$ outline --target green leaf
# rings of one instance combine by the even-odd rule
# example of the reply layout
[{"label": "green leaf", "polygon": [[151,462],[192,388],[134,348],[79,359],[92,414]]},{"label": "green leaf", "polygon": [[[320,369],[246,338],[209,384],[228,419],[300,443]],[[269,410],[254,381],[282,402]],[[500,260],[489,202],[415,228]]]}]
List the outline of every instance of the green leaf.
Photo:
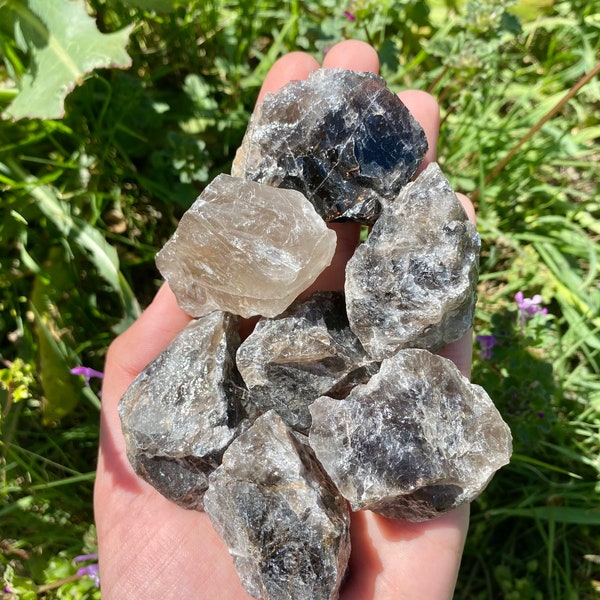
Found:
[{"label": "green leaf", "polygon": [[14,160],[7,160],[7,167],[25,186],[41,211],[70,243],[75,245],[96,267],[99,275],[109,283],[113,291],[120,297],[124,310],[124,318],[115,328],[116,333],[120,333],[130,325],[140,314],[140,307],[128,283],[120,270],[117,252],[106,240],[99,231],[82,219],[72,216],[68,204],[60,200],[58,193],[53,187],[46,185],[41,185]]},{"label": "green leaf", "polygon": [[71,412],[77,405],[81,397],[79,391],[80,385],[75,378],[68,375],[70,366],[75,363],[76,358],[71,348],[74,343],[65,343],[70,334],[65,329],[59,312],[55,304],[55,298],[65,293],[65,289],[71,283],[68,278],[61,278],[64,267],[64,249],[59,246],[50,248],[45,267],[47,277],[35,276],[31,298],[31,308],[35,319],[39,358],[38,377],[43,389],[45,398],[43,409],[45,422],[53,423]]},{"label": "green leaf", "polygon": [[21,49],[29,54],[30,65],[21,82],[20,92],[4,113],[3,118],[19,119],[24,118],[58,119],[64,115],[64,99],[75,86],[81,83],[86,75],[97,68],[128,68],[131,64],[131,60],[125,49],[132,28],[104,35],[97,29],[94,19],[87,14],[84,3],[80,0],[9,0],[3,11],[4,15],[14,26],[15,38]]},{"label": "green leaf", "polygon": [[167,12],[174,12],[176,5],[180,3],[176,0],[123,0],[123,4],[148,11]]},{"label": "green leaf", "polygon": [[119,262],[117,252],[105,239],[99,231],[83,220],[72,216],[68,209],[68,205],[60,202],[52,187],[47,186],[38,186],[30,190],[38,202],[38,207],[54,224],[65,237],[76,244],[79,248],[97,268],[99,273],[119,296],[123,305],[125,313],[124,319],[117,327],[119,333],[134,321],[140,313],[139,305],[131,289],[119,268]]}]

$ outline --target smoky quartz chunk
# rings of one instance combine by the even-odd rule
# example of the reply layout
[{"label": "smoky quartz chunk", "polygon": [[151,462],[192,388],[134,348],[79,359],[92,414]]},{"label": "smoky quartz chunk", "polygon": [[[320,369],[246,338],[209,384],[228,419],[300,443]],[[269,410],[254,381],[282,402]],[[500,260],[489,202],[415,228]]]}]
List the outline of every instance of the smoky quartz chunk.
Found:
[{"label": "smoky quartz chunk", "polygon": [[320,69],[312,72],[307,80],[291,82],[275,94],[267,95],[255,110],[233,165],[231,174],[278,187],[298,190],[304,194],[326,221],[353,220],[368,224],[375,223],[381,208],[381,202],[395,198],[403,186],[411,179],[427,150],[427,141],[423,130],[395,93],[388,89],[384,80],[374,73],[335,69]]},{"label": "smoky quartz chunk", "polygon": [[210,485],[205,497],[205,509],[217,531],[228,546],[243,585],[251,596],[271,600],[333,600],[337,598],[350,553],[349,516],[347,505],[323,471],[304,437],[291,431],[274,411],[269,411],[257,419],[250,429],[236,439],[224,454],[223,463],[210,477]]},{"label": "smoky quartz chunk", "polygon": [[419,176],[416,181],[408,184],[394,201],[387,205],[366,241],[359,246],[347,265],[345,286],[349,324],[369,353],[376,359],[388,358],[401,348],[415,347],[436,350],[460,338],[471,327],[475,307],[479,260],[480,239],[475,227],[469,220],[458,198],[437,164],[432,162]]},{"label": "smoky quartz chunk", "polygon": [[317,292],[307,299],[297,301],[279,317],[259,321],[254,330],[238,349],[236,359],[239,370],[249,390],[250,396],[261,413],[274,408],[289,426],[306,432],[310,426],[309,406],[318,396],[325,395],[342,398],[358,383],[365,383],[378,369],[380,365],[369,357],[350,328],[346,317],[344,295],[338,292]]},{"label": "smoky quartz chunk", "polygon": [[387,517],[419,521],[433,518],[459,505],[472,500],[481,493],[497,470],[509,461],[512,445],[511,433],[490,398],[481,387],[470,383],[450,361],[421,349],[407,349],[382,362],[380,371],[367,384],[356,386],[344,400],[321,397],[311,405],[312,424],[308,441],[322,465],[354,510],[369,509]]},{"label": "smoky quartz chunk", "polygon": [[208,486],[208,476],[220,463],[223,452],[242,429],[247,415],[245,405],[247,393],[235,366],[235,355],[239,342],[237,318],[224,312],[216,311],[189,324],[156,359],[149,364],[134,380],[120,401],[119,409],[128,457],[136,472],[167,498],[186,508],[202,510],[202,498]]},{"label": "smoky quartz chunk", "polygon": [[302,194],[220,174],[206,188],[182,218],[175,233],[156,257],[157,266],[170,285],[181,307],[192,316],[201,316],[215,310],[223,310],[245,317],[260,315],[272,317],[286,309],[301,292],[305,290],[330,263],[336,247],[336,235],[325,224]]}]

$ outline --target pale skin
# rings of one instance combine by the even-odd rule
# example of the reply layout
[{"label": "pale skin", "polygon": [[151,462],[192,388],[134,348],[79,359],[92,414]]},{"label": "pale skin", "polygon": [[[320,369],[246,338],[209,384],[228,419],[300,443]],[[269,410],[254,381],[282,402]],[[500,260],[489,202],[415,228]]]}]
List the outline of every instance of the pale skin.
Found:
[{"label": "pale skin", "polygon": [[[103,600],[171,600],[240,600],[250,598],[243,589],[224,543],[219,539],[205,514],[183,509],[170,502],[136,476],[127,460],[117,409],[119,399],[136,375],[165,348],[191,318],[177,307],[176,299],[167,285],[163,285],[152,302],[136,322],[111,344],[107,358],[102,396],[101,439],[94,501],[99,547],[100,572]],[[469,508],[464,506],[434,520],[418,524],[384,518],[367,511],[353,514],[351,530],[352,550],[349,576],[340,594],[341,600],[444,600],[452,597],[468,524]],[[331,290],[343,289],[344,267],[358,241],[358,226],[351,224],[334,225],[338,238],[337,252],[331,266],[319,277],[311,289]],[[424,128],[429,142],[429,150],[422,166],[435,159],[439,124],[439,107],[432,97],[420,91],[405,91],[399,96]],[[322,66],[377,72],[379,67],[376,52],[363,42],[347,41],[334,46],[326,55]],[[302,53],[292,53],[281,58],[270,71],[260,92],[259,100],[268,92],[274,92],[290,80],[306,78],[311,71],[320,67],[314,58]],[[454,361],[465,375],[469,375],[471,360],[471,332],[440,353]],[[459,196],[470,218],[474,219],[473,208],[466,197]]]}]

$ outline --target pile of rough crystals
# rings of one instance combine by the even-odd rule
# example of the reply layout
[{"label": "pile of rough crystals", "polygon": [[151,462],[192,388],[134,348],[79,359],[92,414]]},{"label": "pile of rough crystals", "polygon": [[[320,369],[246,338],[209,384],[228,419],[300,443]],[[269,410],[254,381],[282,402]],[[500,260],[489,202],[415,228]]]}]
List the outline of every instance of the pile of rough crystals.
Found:
[{"label": "pile of rough crystals", "polygon": [[[387,517],[418,521],[430,519],[476,497],[511,454],[511,434],[484,390],[462,376],[452,362],[431,353],[462,336],[472,326],[480,239],[437,164],[432,164],[410,183],[427,148],[424,132],[394,93],[375,74],[322,69],[266,98],[253,115],[230,176],[217,176],[183,217],[177,231],[156,258],[180,305],[196,318],[134,381],[121,401],[120,410],[129,458],[137,473],[168,498],[184,507],[205,511],[228,546],[246,591],[258,599],[337,599],[350,554],[349,510],[369,509]],[[332,260],[336,237],[324,221],[356,220],[373,228],[347,265],[345,293],[317,292],[303,300],[294,301]],[[237,316],[262,315],[252,334],[240,344]]]}]

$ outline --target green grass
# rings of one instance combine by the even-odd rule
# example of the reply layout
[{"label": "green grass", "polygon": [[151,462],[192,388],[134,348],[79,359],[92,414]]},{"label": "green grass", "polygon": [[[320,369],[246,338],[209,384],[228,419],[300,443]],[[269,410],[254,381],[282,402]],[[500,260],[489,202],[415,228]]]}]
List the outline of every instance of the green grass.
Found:
[{"label": "green grass", "polygon": [[[25,598],[92,598],[98,595],[90,579],[75,579],[74,556],[95,550],[91,500],[98,432],[98,386],[87,387],[68,370],[80,363],[101,370],[107,346],[151,298],[160,281],[152,260],[200,189],[218,173],[228,171],[265,73],[278,55],[300,48],[320,58],[335,41],[351,37],[371,41],[380,54],[383,74],[396,91],[410,86],[431,91],[443,105],[439,161],[457,189],[471,194],[476,201],[483,244],[476,332],[497,336],[492,359],[481,358],[476,344],[473,378],[490,393],[514,433],[515,455],[472,507],[472,522],[455,598],[551,599],[596,598],[600,587],[600,481],[600,242],[600,79],[581,80],[597,66],[600,53],[600,1],[573,0],[510,4],[500,1],[461,2],[354,1],[355,22],[343,17],[345,6],[333,1],[189,2],[187,11],[149,12],[119,0],[89,0],[101,32],[134,25],[128,50],[134,62],[130,70],[97,70],[68,96],[64,119],[0,121],[0,340],[0,432],[0,571]],[[29,63],[9,29],[0,25],[0,109],[8,106]],[[528,298],[539,292],[549,313],[520,322],[514,296],[521,289]]]}]

